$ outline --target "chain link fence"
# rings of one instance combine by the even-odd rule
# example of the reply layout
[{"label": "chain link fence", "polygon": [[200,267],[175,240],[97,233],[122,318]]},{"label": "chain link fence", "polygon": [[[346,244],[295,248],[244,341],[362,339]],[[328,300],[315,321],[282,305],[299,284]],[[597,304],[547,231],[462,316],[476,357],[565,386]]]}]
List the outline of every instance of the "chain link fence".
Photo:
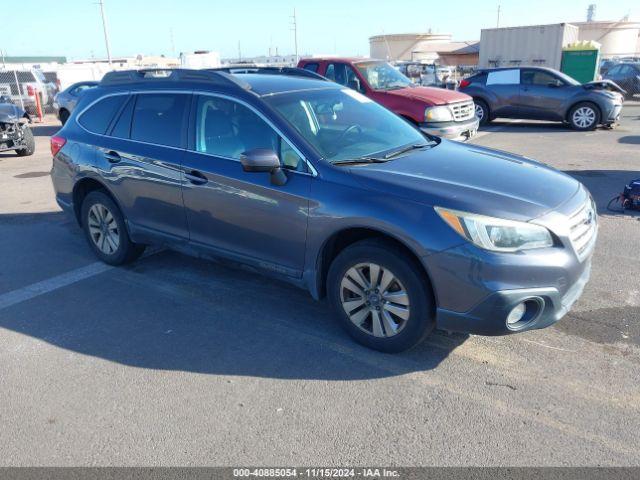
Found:
[{"label": "chain link fence", "polygon": [[5,66],[4,68],[0,67],[0,97],[2,97],[3,103],[8,102],[12,103],[28,112],[31,116],[36,116],[41,112],[42,114],[55,113],[53,105],[54,97],[58,89],[54,78],[49,80],[40,70],[25,68],[13,68],[10,66]]}]

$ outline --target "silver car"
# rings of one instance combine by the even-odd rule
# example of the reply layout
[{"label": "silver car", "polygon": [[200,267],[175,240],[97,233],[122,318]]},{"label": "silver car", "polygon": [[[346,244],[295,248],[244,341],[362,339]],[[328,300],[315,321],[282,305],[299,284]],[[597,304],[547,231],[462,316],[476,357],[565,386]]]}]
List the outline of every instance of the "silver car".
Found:
[{"label": "silver car", "polygon": [[79,82],[72,85],[63,91],[58,93],[54,98],[54,107],[57,113],[58,118],[63,125],[64,125],[77,104],[77,103],[83,92],[98,85],[99,82],[93,81],[82,81],[84,82]]}]

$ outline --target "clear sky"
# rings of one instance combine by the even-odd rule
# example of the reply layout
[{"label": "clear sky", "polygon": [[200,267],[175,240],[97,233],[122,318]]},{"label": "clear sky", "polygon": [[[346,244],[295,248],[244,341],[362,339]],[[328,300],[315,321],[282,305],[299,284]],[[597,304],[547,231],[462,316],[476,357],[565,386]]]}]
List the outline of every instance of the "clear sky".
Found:
[{"label": "clear sky", "polygon": [[[382,1],[334,0],[104,0],[108,21],[113,56],[127,56],[139,54],[171,54],[202,49],[217,51],[224,57],[236,57],[240,43],[243,57],[267,54],[269,46],[278,47],[280,54],[294,53],[291,17],[295,6],[297,12],[299,52],[347,55],[368,54],[368,38],[375,34],[431,31],[452,33],[455,40],[478,40],[481,28],[496,27],[498,5],[501,5],[500,26],[510,26],[579,21],[585,20],[589,3],[596,3],[596,20],[618,20],[629,13],[632,20],[640,20],[640,0],[529,0],[386,0]],[[0,0],[2,4],[19,4],[20,21],[4,21],[0,30],[0,48],[8,55],[59,55],[74,59],[106,56],[98,0]]]}]

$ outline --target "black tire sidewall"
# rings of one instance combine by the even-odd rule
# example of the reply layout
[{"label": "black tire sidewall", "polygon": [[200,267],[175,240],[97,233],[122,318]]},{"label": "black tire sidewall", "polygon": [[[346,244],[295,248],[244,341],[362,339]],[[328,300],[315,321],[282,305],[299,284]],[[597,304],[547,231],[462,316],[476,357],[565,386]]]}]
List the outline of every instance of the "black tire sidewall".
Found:
[{"label": "black tire sidewall", "polygon": [[70,115],[66,110],[62,110],[59,115],[59,119],[60,121],[63,126],[65,125]]},{"label": "black tire sidewall", "polygon": [[[399,251],[395,245],[365,241],[354,244],[347,248],[336,257],[330,267],[327,279],[327,294],[332,307],[347,332],[358,342],[370,348],[387,353],[397,353],[411,348],[419,343],[433,330],[435,323],[431,286],[408,256]],[[363,331],[352,323],[342,306],[340,295],[340,283],[347,270],[356,264],[373,262],[391,270],[405,287],[409,296],[411,313],[406,325],[401,332],[391,338],[378,338]]]},{"label": "black tire sidewall", "polygon": [[29,126],[24,126],[23,137],[23,142],[24,148],[16,150],[17,156],[32,156],[35,152],[35,139],[32,131]]},{"label": "black tire sidewall", "polygon": [[485,101],[481,100],[477,99],[479,100],[474,100],[475,104],[481,108],[482,108],[484,114],[481,120],[480,121],[480,125],[487,125],[490,121],[490,113],[488,107],[488,106]]},{"label": "black tire sidewall", "polygon": [[[595,130],[601,121],[601,116],[600,111],[598,107],[592,103],[588,102],[581,102],[572,107],[569,114],[569,123],[572,129],[579,131],[588,131]],[[591,126],[587,127],[580,127],[574,124],[573,118],[575,111],[582,107],[588,107],[592,109],[595,113],[595,121]]]},{"label": "black tire sidewall", "polygon": [[[99,259],[104,262],[111,265],[120,265],[129,262],[135,254],[133,250],[136,249],[136,245],[131,242],[128,235],[125,220],[120,210],[113,200],[108,195],[101,191],[93,191],[86,196],[82,204],[81,215],[82,225],[85,235],[90,247]],[[88,213],[91,207],[96,204],[102,204],[111,212],[117,224],[120,235],[119,244],[116,252],[110,255],[103,253],[95,244],[90,234],[88,226]]]}]

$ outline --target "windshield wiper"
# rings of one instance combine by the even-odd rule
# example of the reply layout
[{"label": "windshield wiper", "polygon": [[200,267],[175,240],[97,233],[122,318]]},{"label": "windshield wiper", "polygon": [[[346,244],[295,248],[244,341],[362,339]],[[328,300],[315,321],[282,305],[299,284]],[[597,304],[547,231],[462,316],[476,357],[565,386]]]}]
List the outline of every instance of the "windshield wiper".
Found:
[{"label": "windshield wiper", "polygon": [[339,160],[331,162],[334,165],[346,165],[363,164],[380,163],[384,163],[388,161],[386,158],[368,157],[363,157],[352,159]]},{"label": "windshield wiper", "polygon": [[433,146],[433,144],[427,143],[423,144],[415,144],[407,146],[395,151],[388,153],[383,158],[387,160],[402,154],[416,149],[420,149]]}]

